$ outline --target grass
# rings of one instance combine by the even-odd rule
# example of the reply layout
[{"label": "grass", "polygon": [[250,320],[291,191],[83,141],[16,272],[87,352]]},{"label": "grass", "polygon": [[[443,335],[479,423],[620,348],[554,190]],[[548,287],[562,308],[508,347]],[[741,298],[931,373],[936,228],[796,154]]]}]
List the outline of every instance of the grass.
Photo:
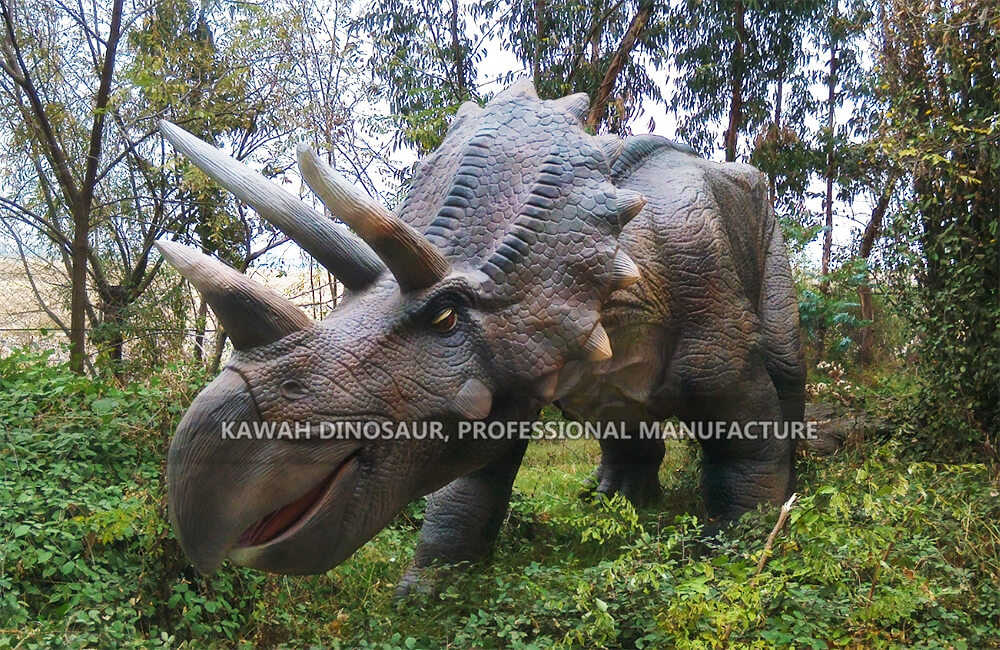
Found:
[{"label": "grass", "polygon": [[755,568],[778,511],[772,506],[749,514],[717,540],[706,543],[698,537],[698,448],[691,443],[671,442],[659,476],[666,495],[659,507],[637,511],[622,500],[580,496],[600,454],[594,441],[538,442],[530,446],[516,484],[510,512],[490,562],[439,573],[440,592],[394,603],[393,588],[411,559],[423,512],[416,502],[344,564],[322,576],[281,577],[228,566],[209,579],[193,573],[164,520],[163,452],[177,417],[202,379],[175,367],[168,376],[121,389],[77,377],[36,357],[16,353],[0,362],[0,647],[363,647],[367,648],[574,647],[910,647],[973,648],[1000,647],[996,608],[1000,598],[1000,501],[996,479],[983,464],[949,465],[916,460],[901,441],[875,442],[832,458],[801,460],[800,499],[759,576]]},{"label": "grass", "polygon": [[880,447],[873,456],[847,455],[827,461],[803,461],[803,498],[761,575],[754,576],[756,564],[778,512],[773,508],[753,513],[708,549],[698,540],[696,520],[688,512],[697,512],[697,448],[673,442],[660,476],[666,488],[666,504],[636,514],[626,503],[581,500],[581,488],[599,454],[595,443],[572,441],[531,447],[517,481],[512,511],[490,563],[439,577],[445,586],[439,595],[393,604],[393,586],[407,564],[416,537],[415,514],[384,531],[354,557],[322,578],[276,578],[267,600],[299,615],[277,627],[312,631],[288,637],[253,629],[245,641],[336,644],[352,647],[664,647],[869,647],[916,646],[951,648],[999,646],[995,616],[1000,572],[1000,535],[996,489],[983,466],[944,466],[903,461],[892,445]]}]

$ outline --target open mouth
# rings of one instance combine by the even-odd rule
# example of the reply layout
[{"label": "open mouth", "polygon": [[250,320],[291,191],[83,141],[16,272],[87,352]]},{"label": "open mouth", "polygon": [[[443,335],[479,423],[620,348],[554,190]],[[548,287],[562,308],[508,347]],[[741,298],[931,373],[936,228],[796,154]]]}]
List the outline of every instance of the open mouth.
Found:
[{"label": "open mouth", "polygon": [[288,533],[299,528],[317,512],[321,503],[353,459],[357,456],[357,451],[351,454],[332,472],[313,488],[297,499],[271,512],[249,526],[240,536],[235,547],[240,548],[258,546],[271,542]]}]

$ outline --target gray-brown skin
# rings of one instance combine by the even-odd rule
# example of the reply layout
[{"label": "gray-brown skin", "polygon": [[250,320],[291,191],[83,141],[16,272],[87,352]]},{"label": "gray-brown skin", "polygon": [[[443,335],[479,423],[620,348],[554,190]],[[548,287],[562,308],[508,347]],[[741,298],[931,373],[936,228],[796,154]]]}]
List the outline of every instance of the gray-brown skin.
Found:
[{"label": "gray-brown skin", "polygon": [[[403,592],[415,587],[424,566],[483,558],[498,534],[526,442],[478,439],[345,441],[223,440],[219,434],[222,421],[444,420],[451,432],[460,419],[527,420],[553,399],[573,418],[637,423],[676,416],[684,420],[801,421],[804,382],[796,300],[781,234],[769,207],[761,174],[750,166],[709,162],[663,137],[641,136],[625,141],[587,135],[579,124],[588,104],[582,95],[540,102],[530,85],[521,82],[482,108],[470,103],[461,107],[440,149],[420,161],[398,215],[437,248],[451,264],[445,276],[428,287],[404,290],[387,271],[366,287],[359,287],[325,320],[288,333],[279,328],[268,344],[239,348],[218,378],[196,398],[175,435],[167,464],[171,516],[184,549],[200,571],[212,571],[227,557],[238,563],[280,573],[318,573],[344,561],[414,498],[430,494],[414,564],[399,586]],[[761,502],[781,502],[792,488],[794,442],[772,440],[704,442],[703,490],[709,515],[716,522],[730,520]],[[664,453],[662,441],[603,440],[596,489],[648,504],[659,493],[656,472]],[[295,501],[311,506],[275,538],[259,540],[259,520]],[[458,315],[448,332],[433,321],[449,307]]]}]

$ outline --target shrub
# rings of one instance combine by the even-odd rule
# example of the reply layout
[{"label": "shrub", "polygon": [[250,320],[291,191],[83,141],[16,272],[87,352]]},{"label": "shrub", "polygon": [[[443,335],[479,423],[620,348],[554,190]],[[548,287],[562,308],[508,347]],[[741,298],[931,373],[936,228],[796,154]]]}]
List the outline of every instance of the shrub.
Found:
[{"label": "shrub", "polygon": [[64,365],[49,365],[48,356],[18,352],[0,360],[0,430],[4,431],[0,459],[0,500],[4,510],[0,522],[0,620],[19,631],[12,637],[0,637],[0,646],[124,646],[132,643],[174,645],[178,640],[197,636],[233,640],[250,609],[249,592],[262,578],[249,572],[229,572],[209,580],[197,577],[182,556],[165,520],[162,471],[167,442],[176,420],[203,380],[199,373],[181,366],[169,367],[146,382],[117,389],[112,383],[76,376]]},{"label": "shrub", "polygon": [[984,465],[949,465],[907,461],[906,443],[896,441],[801,467],[801,498],[761,573],[755,569],[777,513],[773,506],[754,511],[713,541],[701,540],[698,517],[696,445],[671,441],[660,477],[667,496],[657,509],[637,510],[620,498],[580,498],[598,455],[597,445],[584,440],[531,445],[516,484],[510,514],[490,563],[442,574],[438,592],[394,604],[394,586],[410,561],[423,506],[416,502],[344,564],[322,576],[279,577],[227,566],[209,578],[196,575],[182,555],[165,520],[162,474],[168,435],[204,378],[187,368],[175,367],[124,388],[78,377],[41,356],[18,353],[0,360],[0,622],[0,647],[300,647],[401,648],[474,647],[856,647],[904,645],[963,648],[999,647],[1000,629],[994,611],[1000,596],[1000,489]]}]

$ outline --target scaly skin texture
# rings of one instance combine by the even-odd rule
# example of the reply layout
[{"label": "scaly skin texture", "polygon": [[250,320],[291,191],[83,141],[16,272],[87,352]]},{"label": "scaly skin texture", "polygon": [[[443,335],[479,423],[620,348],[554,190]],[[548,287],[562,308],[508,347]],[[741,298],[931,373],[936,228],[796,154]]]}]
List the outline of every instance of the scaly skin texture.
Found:
[{"label": "scaly skin texture", "polygon": [[[241,347],[218,379],[195,400],[172,443],[168,466],[171,515],[183,546],[200,570],[211,571],[224,559],[281,573],[315,573],[341,562],[385,525],[409,500],[431,493],[414,565],[399,585],[402,593],[416,587],[428,565],[480,559],[488,553],[503,520],[525,443],[514,439],[235,441],[218,438],[221,421],[441,420],[453,434],[460,419],[526,420],[553,399],[573,418],[638,423],[676,416],[685,422],[802,420],[804,380],[796,301],[781,234],[768,205],[762,174],[749,166],[708,162],[681,145],[650,135],[620,141],[589,136],[580,126],[587,99],[579,95],[541,102],[524,82],[509,89],[484,108],[464,104],[440,148],[420,162],[397,214],[448,260],[444,277],[417,289],[385,272],[367,287],[359,288],[325,320],[289,334],[278,327],[271,343]],[[793,442],[775,439],[704,441],[703,490],[712,525],[732,519],[761,502],[780,502],[793,487]],[[601,440],[602,460],[595,477],[598,492],[623,494],[640,505],[656,501],[662,441]],[[279,534],[262,534],[270,521],[286,516],[297,521]],[[323,493],[303,516],[287,506]],[[456,315],[450,330],[434,324],[449,309]]]}]

